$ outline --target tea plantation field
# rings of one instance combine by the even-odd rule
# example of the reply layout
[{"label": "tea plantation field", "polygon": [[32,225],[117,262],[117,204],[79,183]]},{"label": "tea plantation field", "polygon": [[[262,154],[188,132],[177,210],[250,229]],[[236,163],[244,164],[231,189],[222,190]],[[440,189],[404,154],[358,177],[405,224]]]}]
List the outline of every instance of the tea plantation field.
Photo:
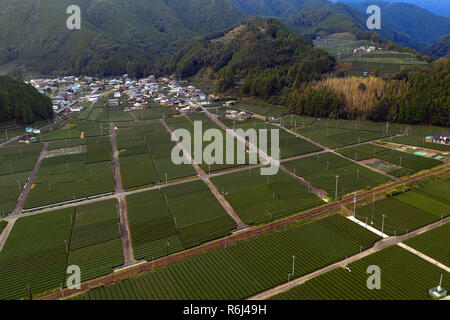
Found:
[{"label": "tea plantation field", "polygon": [[[258,147],[263,150],[267,150],[266,153],[272,156],[272,142],[273,138],[271,130],[276,130],[278,133],[278,146],[280,150],[280,159],[288,158],[293,156],[306,154],[323,150],[314,144],[309,142],[282,129],[272,124],[263,123],[259,122],[254,122],[252,123],[240,124],[236,124],[235,129],[243,129],[244,131],[253,129],[257,131],[255,132],[259,134],[259,130],[264,129],[268,130],[267,135],[267,143],[265,146],[262,142],[260,136],[258,139]],[[273,147],[277,147],[276,143]]]},{"label": "tea plantation field", "polygon": [[401,167],[388,173],[394,176],[399,177],[416,173],[423,170],[430,169],[441,164],[441,162],[437,160],[414,155],[412,154],[398,151],[372,144],[363,145],[339,150],[339,153],[354,160],[359,161],[376,158]]},{"label": "tea plantation field", "polygon": [[79,207],[75,214],[75,209],[67,209],[21,218],[15,224],[7,240],[4,248],[0,253],[0,299],[15,299],[27,296],[27,284],[29,284],[33,295],[50,289],[59,288],[65,281],[67,265],[78,265],[81,269],[81,276],[83,281],[112,272],[113,268],[123,264],[121,241],[119,235],[117,212],[114,200]]},{"label": "tea plantation field", "polygon": [[[182,142],[185,148],[191,151],[191,154],[194,158],[197,151],[195,144],[195,139],[196,139],[194,131],[195,122],[201,122],[201,125],[203,133],[209,129],[215,129],[218,137],[223,141],[223,147],[220,146],[219,150],[214,151],[210,145],[213,142],[205,141],[201,142],[202,161],[198,160],[199,155],[197,155],[196,161],[204,172],[213,172],[249,164],[249,154],[245,151],[246,147],[235,139],[233,136],[229,135],[219,127],[203,113],[199,114],[198,113],[187,116],[183,116],[166,119],[167,124],[174,130],[179,129],[185,129],[189,131],[191,136],[191,140]],[[207,164],[204,158],[206,154],[211,155],[214,159],[215,164]],[[227,140],[231,141],[232,145],[227,145]],[[258,162],[257,155],[255,152],[256,162]],[[243,150],[243,152],[238,152],[238,150]],[[222,152],[222,154],[218,153],[217,151]],[[183,138],[178,137],[182,141]],[[239,158],[237,154],[241,155]]]},{"label": "tea plantation field", "polygon": [[111,286],[96,288],[74,299],[147,299],[151,300],[170,299],[208,300],[213,299],[243,299],[287,281],[288,275],[292,270],[293,255],[296,261],[294,278],[300,276],[359,252],[361,246],[365,248],[372,246],[378,239],[376,235],[340,216],[331,216],[321,220],[250,240],[204,254],[179,262],[172,264],[167,267],[130,279],[124,280]]},{"label": "tea plantation field", "polygon": [[429,231],[425,233],[415,237],[405,242],[408,245],[432,258],[446,265],[446,266],[450,266],[450,257],[448,249],[448,245],[450,241],[450,222],[439,227]]},{"label": "tea plantation field", "polygon": [[106,136],[110,134],[108,125],[104,124],[87,121],[80,121],[76,122],[70,122],[60,129],[51,132],[47,134],[43,134],[40,140],[43,141],[49,141],[69,139],[75,139],[82,138],[84,135],[85,138],[89,137]]},{"label": "tea plantation field", "polygon": [[150,260],[159,258],[169,254],[199,245],[204,242],[212,240],[230,234],[231,230],[236,228],[235,222],[230,218],[203,181],[196,181],[158,190],[131,195],[127,197],[128,213],[132,242],[136,259],[145,259]]},{"label": "tea plantation field", "polygon": [[[412,253],[397,246],[393,246],[366,257],[349,265],[351,273],[341,267],[312,279],[301,285],[287,292],[277,295],[273,299],[284,300],[429,300],[428,290],[435,287],[439,284],[440,276],[444,274],[442,286],[447,289],[450,285],[450,274]],[[366,271],[370,265],[378,265],[381,270],[381,290],[368,290],[367,285],[367,280],[370,275]]]},{"label": "tea plantation field", "polygon": [[314,156],[286,162],[282,164],[297,176],[302,177],[314,186],[322,189],[326,191],[329,197],[335,198],[336,188],[336,176],[339,176],[338,181],[338,197],[343,196],[349,193],[369,187],[373,187],[388,182],[388,178],[365,167],[363,167],[351,161],[332,153],[326,153]]},{"label": "tea plantation field", "polygon": [[43,146],[40,144],[32,144],[30,145],[25,145],[6,147],[0,149],[0,215],[6,214],[12,211],[21,192],[29,176],[30,172],[33,168]]},{"label": "tea plantation field", "polygon": [[120,166],[124,188],[129,188],[143,186],[161,182],[165,182],[167,173],[167,181],[171,180],[195,175],[195,171],[190,164],[175,165],[171,159],[171,152],[175,145],[170,136],[165,129],[160,123],[151,124],[147,123],[136,123],[130,128],[122,128],[117,133],[117,143],[120,156]]},{"label": "tea plantation field", "polygon": [[297,129],[298,133],[320,144],[332,149],[359,143],[373,140],[383,138],[389,135],[382,132],[370,131],[362,131],[330,127],[309,127],[305,128],[301,128]]},{"label": "tea plantation field", "polygon": [[[108,138],[90,138],[86,140],[87,147],[72,150],[78,146],[64,147],[47,151],[46,157],[42,162],[38,173],[25,205],[25,209],[31,208],[97,195],[114,191],[114,183],[111,158],[111,145]],[[58,142],[58,146],[64,145],[66,142]]]},{"label": "tea plantation field", "polygon": [[280,170],[277,175],[269,176],[262,176],[259,169],[251,169],[226,175],[214,177],[211,180],[216,186],[219,191],[223,193],[228,201],[245,223],[250,224],[257,224],[264,223],[315,207],[323,203],[321,199],[309,192],[306,186],[302,183]]},{"label": "tea plantation field", "polygon": [[[427,196],[422,190],[429,190],[430,186],[437,188],[442,188],[446,180],[435,183],[430,183],[417,189],[389,198],[376,202],[373,207],[372,204],[357,208],[357,218],[364,222],[368,221],[372,226],[380,230],[382,226],[382,216],[385,215],[384,232],[391,235],[395,233],[399,235],[431,223],[449,215],[450,215],[450,204],[447,200],[436,197]],[[437,195],[443,195],[446,191],[441,192],[437,192]]]}]

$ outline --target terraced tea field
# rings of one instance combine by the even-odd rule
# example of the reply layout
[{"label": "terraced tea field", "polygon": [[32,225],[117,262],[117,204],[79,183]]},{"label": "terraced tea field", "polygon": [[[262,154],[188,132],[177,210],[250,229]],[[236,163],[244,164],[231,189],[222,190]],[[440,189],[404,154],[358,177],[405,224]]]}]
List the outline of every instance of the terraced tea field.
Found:
[{"label": "terraced tea field", "polygon": [[450,257],[448,249],[448,244],[450,241],[449,237],[450,235],[450,222],[439,227],[406,241],[405,243],[409,246],[442,263],[447,266],[450,266]]},{"label": "terraced tea field", "polygon": [[[312,279],[301,285],[287,292],[277,295],[273,299],[282,300],[429,300],[428,290],[435,287],[439,284],[440,276],[444,274],[442,287],[446,288],[450,287],[450,274],[412,253],[397,246],[392,246],[348,265],[352,272],[339,268]],[[368,290],[367,285],[368,276],[367,269],[370,265],[378,265],[381,270],[381,290]]]},{"label": "terraced tea field", "polygon": [[129,188],[143,186],[152,184],[171,180],[195,175],[196,173],[190,164],[182,164],[178,166],[173,163],[171,159],[171,152],[175,145],[171,140],[170,136],[159,122],[154,124],[146,123],[136,123],[130,128],[122,128],[117,133],[117,143],[120,156],[120,166],[123,183],[124,188]]},{"label": "terraced tea field", "polygon": [[15,224],[0,255],[0,299],[15,299],[27,296],[27,284],[29,283],[32,293],[36,294],[50,289],[59,288],[64,281],[67,265],[78,265],[81,269],[82,282],[111,272],[113,268],[123,264],[121,241],[119,235],[117,212],[115,205],[115,199],[79,207],[75,215],[75,209],[67,209],[21,218]]},{"label": "terraced tea field", "polygon": [[262,176],[259,169],[251,169],[226,175],[211,178],[211,180],[222,193],[244,222],[248,224],[257,224],[264,223],[315,207],[324,203],[321,199],[309,192],[306,186],[286,173],[280,170],[277,175],[269,176]]},{"label": "terraced tea field", "polygon": [[207,253],[179,262],[172,264],[167,267],[130,279],[124,280],[111,286],[97,288],[74,298],[95,300],[106,299],[147,299],[151,300],[168,299],[191,299],[195,300],[228,299],[232,300],[245,298],[275,286],[288,280],[288,275],[292,270],[293,255],[295,255],[295,278],[359,252],[361,245],[363,249],[373,245],[378,239],[376,235],[340,216],[331,216],[312,223],[260,237]]},{"label": "terraced tea field", "polygon": [[158,190],[131,195],[127,197],[128,213],[132,240],[136,259],[144,259],[150,260],[159,258],[169,254],[199,245],[204,242],[212,240],[230,234],[232,230],[236,228],[235,222],[230,218],[203,181],[196,181]]},{"label": "terraced tea field", "polygon": [[402,168],[387,172],[390,174],[397,177],[414,174],[423,170],[430,169],[441,164],[441,162],[437,160],[414,155],[412,154],[398,151],[372,144],[367,144],[365,145],[342,149],[338,151],[340,154],[357,161],[361,161],[371,159],[379,159],[400,167]]},{"label": "terraced tea field", "polygon": [[329,197],[336,198],[336,176],[338,176],[338,197],[341,197],[349,193],[369,187],[373,187],[385,183],[390,180],[382,175],[339,156],[331,153],[322,154],[286,162],[283,165],[298,176],[303,178],[315,187],[320,188],[326,191]]}]

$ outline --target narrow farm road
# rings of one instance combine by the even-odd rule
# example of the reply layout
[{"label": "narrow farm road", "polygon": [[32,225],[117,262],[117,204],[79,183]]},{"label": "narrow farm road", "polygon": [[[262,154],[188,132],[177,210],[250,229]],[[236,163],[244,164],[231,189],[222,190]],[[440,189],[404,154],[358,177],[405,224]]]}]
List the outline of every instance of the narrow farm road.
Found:
[{"label": "narrow farm road", "polygon": [[[403,241],[438,227],[441,225],[441,221],[439,221],[423,227],[407,234],[401,236],[385,238],[377,242],[370,248],[358,254],[353,255],[353,256],[312,272],[289,282],[285,283],[250,297],[246,300],[263,300],[268,299],[274,296],[288,291],[316,277],[338,268],[345,268],[347,265],[352,263],[377,252],[387,248],[398,244],[401,245]],[[447,223],[450,221],[450,217],[447,217],[442,223]]]},{"label": "narrow farm road", "polygon": [[33,168],[25,185],[22,190],[14,209],[13,210],[11,216],[16,217],[14,216],[20,215],[22,211],[29,193],[31,190],[34,183],[34,181],[37,175],[41,164],[45,156],[49,144],[47,141],[43,146],[41,150],[37,160]]},{"label": "narrow farm road", "polygon": [[[124,266],[128,266],[132,265],[136,263],[132,246],[131,238],[131,234],[129,229],[128,214],[126,200],[126,196],[119,196],[118,198],[120,219],[120,227],[122,244],[124,259]],[[112,159],[114,171],[115,187],[115,194],[123,194],[124,190],[123,189],[122,179],[120,170],[119,153],[117,147],[114,123],[110,123],[110,138],[111,142],[113,159]]]},{"label": "narrow farm road", "polygon": [[2,251],[7,239],[8,239],[9,235],[12,230],[15,223],[17,219],[11,219],[10,221],[9,219],[7,226],[5,227],[0,235],[0,252]]},{"label": "narrow farm road", "polygon": [[[213,194],[219,202],[230,217],[236,222],[237,226],[237,230],[241,230],[250,227],[244,223],[228,202],[225,198],[217,189],[215,185],[211,182],[209,178],[206,174],[195,161],[192,157],[190,153],[185,148],[182,143],[177,140],[177,146],[183,153],[186,158],[191,164],[199,176],[210,189]],[[161,123],[165,128],[168,133],[171,137],[173,132],[171,128],[167,124],[164,119],[160,119]]]}]

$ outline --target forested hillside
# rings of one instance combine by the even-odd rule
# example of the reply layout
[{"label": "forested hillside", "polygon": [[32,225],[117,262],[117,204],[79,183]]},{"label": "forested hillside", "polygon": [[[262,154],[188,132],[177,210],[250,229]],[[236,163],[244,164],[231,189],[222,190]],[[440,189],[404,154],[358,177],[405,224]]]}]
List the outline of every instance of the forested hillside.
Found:
[{"label": "forested hillside", "polygon": [[332,69],[334,62],[323,50],[313,48],[312,41],[295,34],[275,19],[264,20],[256,18],[248,20],[238,27],[223,33],[193,40],[182,50],[175,57],[167,66],[168,71],[175,72],[182,78],[198,75],[206,76],[215,79],[218,92],[224,92],[231,88],[236,81],[243,79],[242,93],[267,98],[271,95],[279,93],[285,87],[297,82],[321,79],[320,75]]},{"label": "forested hillside", "polygon": [[299,114],[317,117],[325,117],[351,119],[367,119],[377,121],[387,121],[414,124],[429,124],[447,126],[450,122],[450,93],[449,89],[450,77],[450,60],[443,59],[436,62],[433,71],[410,71],[404,70],[395,77],[390,79],[384,79],[372,77],[368,78],[336,78],[302,84],[293,87],[289,95],[281,97],[280,104],[287,105],[291,111]]},{"label": "forested hillside", "polygon": [[66,9],[74,2],[69,0],[1,0],[0,5],[0,64],[19,64],[40,73],[107,75],[128,73],[134,76],[141,76],[153,68],[154,62],[181,48],[188,40],[197,35],[225,29],[242,20],[245,16],[244,12],[230,5],[227,0],[197,0],[193,1],[177,0],[110,0],[106,1],[90,0],[80,0],[75,3],[81,7],[81,30],[69,30],[66,25],[67,16]]},{"label": "forested hillside", "polygon": [[40,119],[45,119],[50,118],[53,114],[52,106],[50,98],[40,93],[33,87],[20,80],[14,79],[8,76],[0,76],[0,122],[10,121],[15,120],[22,123],[30,123]]}]

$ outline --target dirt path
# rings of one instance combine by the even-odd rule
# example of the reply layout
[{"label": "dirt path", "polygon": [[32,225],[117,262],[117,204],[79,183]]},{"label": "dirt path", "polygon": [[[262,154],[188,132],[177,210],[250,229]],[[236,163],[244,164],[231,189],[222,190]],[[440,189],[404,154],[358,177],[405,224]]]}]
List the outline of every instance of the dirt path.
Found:
[{"label": "dirt path", "polygon": [[13,220],[9,220],[7,225],[3,230],[0,235],[0,252],[2,251],[8,237],[13,228],[14,225],[17,219],[11,219]]},{"label": "dirt path", "polygon": [[[183,153],[186,158],[191,164],[197,173],[200,178],[208,187],[230,217],[236,222],[237,226],[237,230],[247,229],[249,226],[244,223],[228,202],[223,195],[220,194],[215,185],[211,182],[209,178],[206,174],[195,161],[192,157],[190,153],[184,148],[183,144],[177,141],[177,146]],[[164,119],[159,120],[165,128],[169,135],[172,136],[172,130],[167,124]]]},{"label": "dirt path", "polygon": [[[291,281],[277,286],[275,287],[248,298],[247,300],[261,300],[268,299],[274,296],[288,291],[316,277],[338,268],[345,268],[347,265],[373,254],[384,249],[399,244],[397,245],[403,246],[402,241],[413,237],[438,227],[442,224],[438,221],[430,225],[423,227],[412,232],[401,236],[385,238],[377,242],[370,248],[360,253],[315,271]],[[450,222],[450,217],[448,217],[445,223]],[[448,272],[448,268],[444,266],[446,271]]]},{"label": "dirt path", "polygon": [[11,216],[15,216],[20,215],[22,211],[29,193],[32,188],[35,179],[38,173],[41,164],[45,156],[49,144],[47,141],[43,146],[36,162],[23,189],[13,210]]},{"label": "dirt path", "polygon": [[[128,217],[127,205],[125,196],[118,196],[118,202],[120,218],[120,224],[121,236],[124,259],[124,267],[132,265],[136,263],[132,246],[131,235],[129,228]],[[114,174],[115,184],[115,194],[123,194],[124,190],[123,189],[122,179],[120,169],[119,157],[119,153],[117,147],[115,132],[115,128],[114,123],[110,123],[110,138],[112,147],[113,159]]]},{"label": "dirt path", "polygon": [[129,113],[130,115],[133,119],[133,121],[138,122],[140,121],[136,116],[133,111],[130,111]]},{"label": "dirt path", "polygon": [[[176,262],[184,260],[193,256],[213,250],[229,246],[237,242],[256,237],[262,234],[279,227],[283,227],[288,224],[293,224],[297,222],[340,207],[346,205],[353,203],[353,197],[351,197],[301,213],[264,225],[260,226],[235,234],[231,236],[210,242],[185,251],[179,252],[157,260],[154,263],[150,262],[102,277],[87,281],[82,283],[80,290],[64,290],[64,295],[59,291],[53,292],[41,297],[41,299],[50,300],[60,299],[82,293],[90,289],[100,285],[110,285],[118,281],[133,277],[146,272],[151,272],[155,268],[163,267]],[[449,169],[450,165],[446,165],[436,169],[399,181],[358,194],[358,201],[370,198],[375,194],[394,188],[400,185],[414,181]],[[420,229],[409,234],[419,234]]]}]

